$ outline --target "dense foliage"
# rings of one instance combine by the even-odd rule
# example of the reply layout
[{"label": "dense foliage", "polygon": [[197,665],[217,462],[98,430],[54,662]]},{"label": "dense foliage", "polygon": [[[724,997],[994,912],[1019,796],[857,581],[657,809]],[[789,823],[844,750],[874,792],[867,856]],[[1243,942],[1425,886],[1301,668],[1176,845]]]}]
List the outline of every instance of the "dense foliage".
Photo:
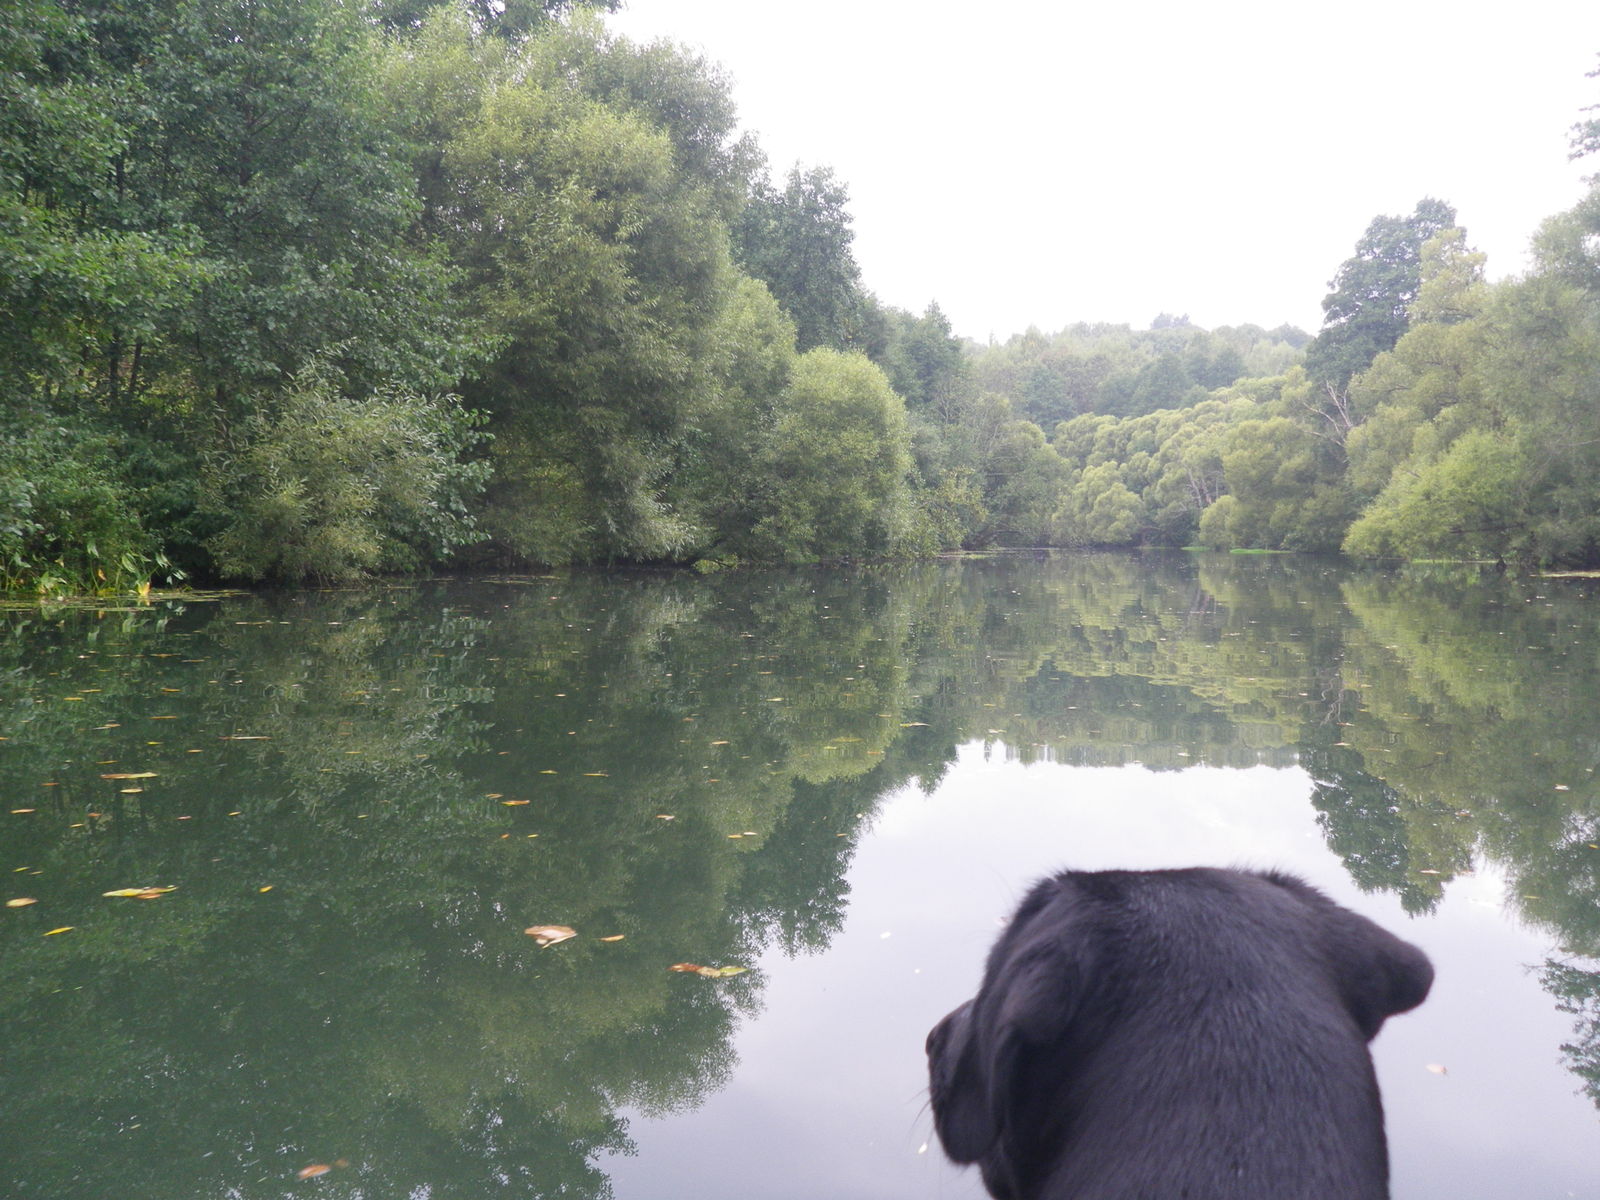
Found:
[{"label": "dense foliage", "polygon": [[[607,31],[602,2],[449,0],[16,0],[0,30],[0,574],[10,588],[111,592],[181,577],[297,581],[436,567],[631,561],[686,563],[904,556],[991,545],[1186,544],[1590,564],[1600,558],[1593,365],[1600,342],[1600,190],[1543,229],[1528,277],[1490,286],[1449,205],[1425,198],[1408,217],[1376,217],[1332,282],[1320,333],[1241,326],[1208,331],[1164,313],[1146,330],[1083,324],[985,347],[963,344],[936,303],[919,315],[879,304],[856,266],[847,186],[827,168],[796,165],[776,182],[715,67],[672,43],[635,44]],[[1587,121],[1573,131],[1579,154],[1597,142]]]}]

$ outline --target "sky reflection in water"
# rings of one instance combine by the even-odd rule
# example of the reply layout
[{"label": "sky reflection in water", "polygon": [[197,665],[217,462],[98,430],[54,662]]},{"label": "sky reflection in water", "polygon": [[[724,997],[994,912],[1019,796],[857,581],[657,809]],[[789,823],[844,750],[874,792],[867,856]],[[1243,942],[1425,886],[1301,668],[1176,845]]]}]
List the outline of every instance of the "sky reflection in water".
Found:
[{"label": "sky reflection in water", "polygon": [[633,1125],[639,1156],[609,1163],[621,1200],[649,1200],[690,1194],[731,1199],[757,1192],[774,1200],[814,1197],[984,1198],[977,1174],[942,1162],[927,1109],[921,1040],[934,1021],[974,991],[988,945],[1030,881],[1060,868],[1162,867],[1213,864],[1288,869],[1429,951],[1439,976],[1424,1007],[1389,1021],[1373,1047],[1387,1110],[1396,1200],[1473,1196],[1584,1197],[1592,1194],[1600,1128],[1556,1054],[1572,1028],[1528,970],[1550,951],[1548,938],[1518,923],[1500,907],[1505,881],[1492,869],[1452,882],[1436,914],[1412,919],[1392,897],[1359,893],[1316,825],[1309,777],[1300,768],[1190,769],[1175,775],[1138,767],[1102,768],[1016,763],[973,742],[932,796],[904,788],[884,807],[852,865],[850,921],[825,954],[795,962],[769,954],[765,1012],[738,1037],[741,1066],[727,1087],[689,1117]]}]

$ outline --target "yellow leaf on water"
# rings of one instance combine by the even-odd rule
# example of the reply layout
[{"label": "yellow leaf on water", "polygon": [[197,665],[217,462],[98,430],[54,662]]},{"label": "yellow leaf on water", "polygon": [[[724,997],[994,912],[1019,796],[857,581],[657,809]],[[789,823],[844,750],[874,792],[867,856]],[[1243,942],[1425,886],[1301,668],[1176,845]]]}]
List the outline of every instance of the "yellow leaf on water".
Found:
[{"label": "yellow leaf on water", "polygon": [[553,925],[528,927],[525,931],[526,935],[534,938],[541,947],[545,947],[577,937],[576,931],[570,927]]},{"label": "yellow leaf on water", "polygon": [[721,978],[734,976],[746,972],[748,968],[740,966],[709,967],[691,963],[679,963],[669,967],[669,971],[684,973],[692,973],[705,978]]},{"label": "yellow leaf on water", "polygon": [[153,778],[157,776],[156,772],[145,772],[121,773],[106,773],[99,777],[105,780],[131,780]]},{"label": "yellow leaf on water", "polygon": [[530,801],[523,799],[513,799],[511,800],[501,800],[502,805],[510,807],[515,806],[523,806],[528,805]]},{"label": "yellow leaf on water", "polygon": [[28,906],[37,903],[36,898],[26,897],[18,897],[6,901],[6,907],[13,908],[19,908]]},{"label": "yellow leaf on water", "polygon": [[599,938],[600,941],[609,943],[623,941],[626,935],[613,935]]},{"label": "yellow leaf on water", "polygon": [[103,895],[107,897],[153,899],[176,890],[176,885],[171,886],[157,886],[138,888],[125,888],[104,892]]},{"label": "yellow leaf on water", "polygon": [[300,1169],[296,1174],[297,1180],[302,1180],[319,1177],[328,1173],[334,1168],[328,1164],[313,1164]]},{"label": "yellow leaf on water", "polygon": [[75,927],[69,926],[63,926],[45,932],[44,936],[51,936],[73,930]]}]

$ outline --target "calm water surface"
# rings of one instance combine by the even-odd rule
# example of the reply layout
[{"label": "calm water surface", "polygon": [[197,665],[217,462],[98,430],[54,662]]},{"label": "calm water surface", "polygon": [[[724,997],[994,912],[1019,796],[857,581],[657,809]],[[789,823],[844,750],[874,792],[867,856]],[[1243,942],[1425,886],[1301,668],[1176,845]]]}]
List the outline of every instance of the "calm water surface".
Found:
[{"label": "calm water surface", "polygon": [[[21,1200],[265,1197],[971,1198],[982,1189],[930,1147],[921,1045],[928,1026],[971,992],[997,924],[1034,876],[1059,867],[1249,864],[1290,868],[1429,951],[1439,971],[1431,1000],[1389,1024],[1374,1046],[1389,1114],[1396,1197],[1600,1197],[1600,593],[1592,582],[1364,572],[1293,559],[1057,555],[841,572],[744,573],[712,578],[570,575],[157,605],[137,611],[0,612],[0,888],[0,950],[0,1195]],[[541,949],[525,928],[567,925],[577,936]],[[683,963],[749,968],[724,979],[668,970]]]}]

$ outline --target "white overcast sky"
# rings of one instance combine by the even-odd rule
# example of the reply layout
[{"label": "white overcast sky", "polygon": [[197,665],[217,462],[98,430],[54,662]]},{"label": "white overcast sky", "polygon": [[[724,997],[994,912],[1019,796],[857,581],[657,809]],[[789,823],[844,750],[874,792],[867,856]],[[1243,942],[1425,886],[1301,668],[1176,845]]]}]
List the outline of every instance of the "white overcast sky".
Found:
[{"label": "white overcast sky", "polygon": [[1600,4],[1570,0],[1347,0],[1339,4],[1255,0],[944,3],[939,0],[628,0],[609,25],[636,41],[664,36],[697,50],[728,71],[744,128],[755,132],[779,179],[793,163],[831,166],[848,185],[864,284],[887,303],[919,312],[936,299],[962,336],[1002,339],[1033,324],[1048,332],[1080,319],[1147,325],[1158,312],[1187,313],[1199,325],[1292,323],[1315,332],[1327,283],[1375,214],[1407,214],[1425,194],[1451,202],[1495,278],[1523,270],[1528,240],[1541,220],[1574,204],[1600,161],[1568,162],[1568,132],[1585,105],[1600,102],[1600,81],[1584,77],[1600,60]]}]

